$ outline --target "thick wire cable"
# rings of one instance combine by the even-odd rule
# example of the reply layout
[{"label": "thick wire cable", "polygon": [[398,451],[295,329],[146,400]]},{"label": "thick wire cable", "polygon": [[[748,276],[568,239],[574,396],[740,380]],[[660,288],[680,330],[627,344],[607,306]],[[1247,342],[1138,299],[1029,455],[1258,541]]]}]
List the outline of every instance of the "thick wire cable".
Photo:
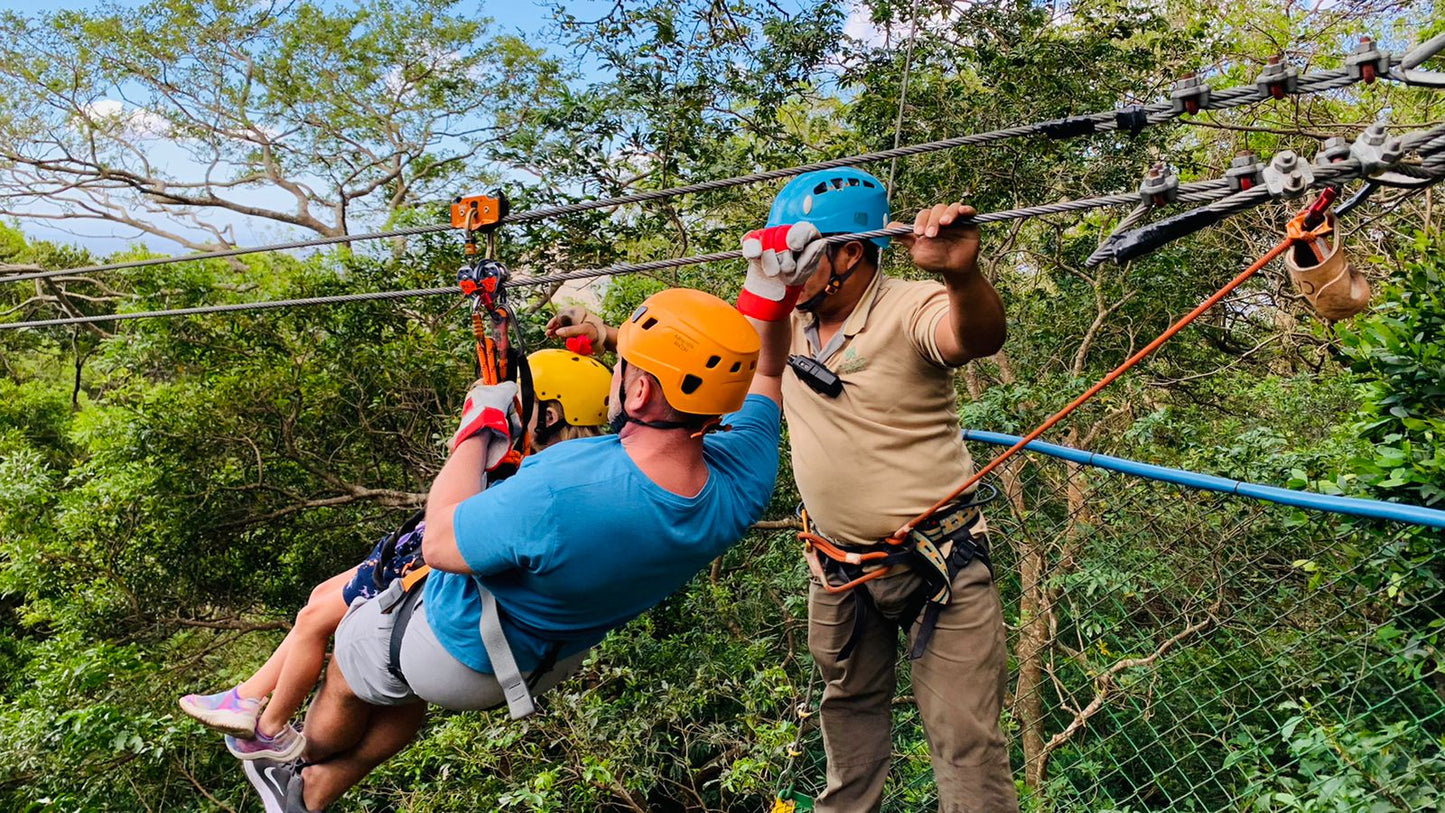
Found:
[{"label": "thick wire cable", "polygon": [[[0,330],[9,330],[208,314],[398,299],[461,294],[458,286],[314,297],[263,302],[202,306],[191,308],[92,315],[0,324]],[[742,251],[734,250],[693,256],[636,263],[621,263],[599,268],[543,275],[516,277],[508,283],[513,286],[532,286],[608,276],[668,270],[688,266],[742,260]],[[981,224],[1068,213],[1125,204],[1137,201],[1137,194],[1131,193],[1072,200],[977,215],[971,222]],[[1213,200],[1228,193],[1228,183],[1223,180],[1209,180],[1181,186],[1179,199],[1196,202]],[[912,233],[912,226],[900,226],[850,234],[831,235],[823,239],[830,243],[839,243],[885,236],[896,237]]]},{"label": "thick wire cable", "polygon": [[[461,293],[457,286],[442,287],[207,306],[193,308],[94,315],[0,324],[0,330],[9,330],[217,313],[408,298]],[[736,250],[638,263],[622,263],[600,268],[516,278],[509,283],[515,286],[544,285],[574,280],[674,269],[694,265],[743,259],[741,252]],[[1180,184],[1177,200],[1183,202],[1204,202],[1228,214],[1236,214],[1274,199],[1266,187],[1259,187],[1232,194],[1226,178]],[[976,215],[971,222],[982,224],[1076,212],[1140,202],[1138,193],[1121,193]],[[1314,167],[1313,189],[1358,178],[1365,172],[1357,160],[1347,159],[1330,165]],[[1439,149],[1445,154],[1445,125],[1429,130],[1408,133],[1400,138],[1405,152]],[[850,234],[834,235],[823,238],[831,244],[886,236],[893,237],[911,234],[912,226],[900,226]]]},{"label": "thick wire cable", "polygon": [[[1047,135],[1051,122],[1038,122],[1001,129],[762,172],[609,198],[543,207],[503,217],[499,224],[527,223],[597,210],[787,178],[812,171],[871,163],[1034,135]],[[453,230],[447,223],[388,231],[307,239],[261,246],[227,249],[182,255],[0,276],[0,283],[46,279],[203,260],[228,258],[245,255],[436,233]],[[1271,99],[1271,95],[1252,84],[1212,91],[1207,110],[1225,110]],[[1298,79],[1296,96],[1345,87],[1358,82],[1344,68],[1305,74]],[[1123,111],[1115,109],[1072,118],[1070,122],[1087,121],[1093,133],[1120,130]],[[1150,125],[1171,121],[1182,114],[1174,111],[1171,102],[1160,102],[1136,107]]]}]

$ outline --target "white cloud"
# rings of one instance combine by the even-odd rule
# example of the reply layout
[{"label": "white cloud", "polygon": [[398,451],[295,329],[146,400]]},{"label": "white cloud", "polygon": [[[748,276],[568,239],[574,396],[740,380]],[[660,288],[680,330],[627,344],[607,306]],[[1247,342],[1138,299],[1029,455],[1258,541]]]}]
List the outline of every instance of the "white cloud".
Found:
[{"label": "white cloud", "polygon": [[90,103],[82,109],[85,118],[96,123],[120,126],[123,135],[134,138],[165,138],[171,133],[170,122],[157,113],[139,107],[128,109],[123,102],[111,99],[102,99]]},{"label": "white cloud", "polygon": [[884,45],[888,39],[885,30],[873,22],[870,11],[864,3],[854,2],[851,7],[850,12],[843,29],[844,36],[861,44],[875,47]]}]

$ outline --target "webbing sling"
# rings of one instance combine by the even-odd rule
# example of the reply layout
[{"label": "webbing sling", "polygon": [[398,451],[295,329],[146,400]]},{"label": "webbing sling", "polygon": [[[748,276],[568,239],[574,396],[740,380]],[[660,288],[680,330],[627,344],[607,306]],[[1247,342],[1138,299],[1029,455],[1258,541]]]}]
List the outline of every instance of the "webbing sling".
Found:
[{"label": "webbing sling", "polygon": [[501,624],[500,613],[495,597],[482,583],[480,579],[473,578],[481,601],[480,633],[482,642],[491,662],[494,676],[503,690],[511,718],[521,719],[534,713],[536,709],[530,690],[518,667],[513,653]]}]

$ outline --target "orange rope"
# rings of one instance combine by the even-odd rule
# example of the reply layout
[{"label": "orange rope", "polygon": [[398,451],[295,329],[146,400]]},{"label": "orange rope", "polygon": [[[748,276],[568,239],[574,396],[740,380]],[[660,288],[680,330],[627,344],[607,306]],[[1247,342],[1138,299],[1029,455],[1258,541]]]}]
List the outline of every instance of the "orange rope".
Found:
[{"label": "orange rope", "polygon": [[930,518],[933,514],[965,493],[1005,461],[1093,397],[1141,360],[1148,356],[1199,316],[1210,309],[1236,288],[1287,250],[1294,242],[1288,236],[1218,291],[1170,327],[1154,340],[1128,359],[1085,392],[994,459],[946,497],[896,531],[890,539],[900,544],[917,524]]}]

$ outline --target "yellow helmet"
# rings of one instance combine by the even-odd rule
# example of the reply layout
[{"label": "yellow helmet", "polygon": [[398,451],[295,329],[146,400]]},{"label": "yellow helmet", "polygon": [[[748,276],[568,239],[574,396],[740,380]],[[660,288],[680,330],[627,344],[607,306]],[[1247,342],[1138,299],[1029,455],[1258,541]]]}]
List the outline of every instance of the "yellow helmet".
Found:
[{"label": "yellow helmet", "polygon": [[602,426],[607,424],[607,401],[610,391],[612,374],[610,369],[594,358],[579,355],[563,349],[542,349],[528,355],[528,364],[532,372],[533,388],[538,401],[556,400],[561,403],[566,422],[574,426]]},{"label": "yellow helmet", "polygon": [[718,415],[735,411],[743,405],[757,366],[762,341],[754,328],[732,305],[715,296],[696,290],[679,288],[661,291],[649,297],[619,329],[618,356],[657,378],[669,405],[681,412],[698,415]]}]

